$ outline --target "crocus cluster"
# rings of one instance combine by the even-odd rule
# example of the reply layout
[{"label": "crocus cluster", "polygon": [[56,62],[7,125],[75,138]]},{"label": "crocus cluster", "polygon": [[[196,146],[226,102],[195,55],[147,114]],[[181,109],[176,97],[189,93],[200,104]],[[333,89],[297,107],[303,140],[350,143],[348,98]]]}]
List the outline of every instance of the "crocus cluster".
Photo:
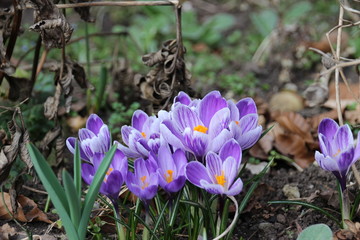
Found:
[{"label": "crocus cluster", "polygon": [[320,167],[325,170],[330,171],[335,175],[338,180],[343,192],[346,188],[346,177],[348,173],[350,168],[360,157],[360,134],[358,134],[357,143],[355,146],[354,143],[353,135],[348,125],[344,125],[340,127],[334,120],[328,118],[324,118],[321,122],[318,128],[318,135],[321,153],[317,150],[315,154],[315,158]]},{"label": "crocus cluster", "polygon": [[[133,114],[131,126],[125,126],[121,127],[122,142],[114,141],[118,149],[107,173],[100,191],[112,199],[116,198],[124,181],[129,190],[139,197],[142,201],[147,202],[155,196],[158,190],[159,186],[170,195],[181,190],[187,181],[212,194],[228,195],[232,196],[241,193],[243,184],[238,175],[242,157],[242,150],[247,149],[254,145],[260,137],[263,128],[258,123],[257,109],[254,101],[250,98],[245,98],[236,103],[225,100],[217,90],[209,93],[202,99],[191,99],[186,93],[181,92],[175,98],[170,111],[160,111],[158,116],[148,116],[145,112],[138,110]],[[93,114],[89,117],[85,128],[79,131],[79,138],[80,154],[84,162],[82,166],[82,177],[86,183],[90,184],[99,164],[112,144],[109,129],[97,115]],[[67,145],[70,151],[74,153],[76,138],[68,138]],[[127,164],[130,159],[134,162],[134,169],[130,171]]]}]

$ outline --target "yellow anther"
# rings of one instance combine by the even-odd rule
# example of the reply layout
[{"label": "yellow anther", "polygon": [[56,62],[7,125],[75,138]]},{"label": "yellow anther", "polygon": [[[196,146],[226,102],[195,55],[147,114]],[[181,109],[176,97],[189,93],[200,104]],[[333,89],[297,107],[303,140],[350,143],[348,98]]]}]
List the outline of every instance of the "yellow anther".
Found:
[{"label": "yellow anther", "polygon": [[110,167],[106,173],[107,176],[110,175],[113,170],[114,169]]},{"label": "yellow anther", "polygon": [[339,148],[337,151],[333,156],[334,157],[338,156],[341,152],[341,150]]},{"label": "yellow anther", "polygon": [[198,125],[192,129],[195,131],[202,132],[202,133],[206,133],[208,129],[207,127],[200,125]]},{"label": "yellow anther", "polygon": [[104,182],[107,182],[107,176],[109,176],[113,170],[114,169],[110,167],[106,173],[106,175],[104,179]]},{"label": "yellow anther", "polygon": [[215,175],[215,176],[217,183],[218,184],[222,186],[224,186],[225,182],[226,184],[226,179],[224,175],[224,171],[223,170],[221,175]]},{"label": "yellow anther", "polygon": [[145,138],[146,138],[146,133],[145,132],[141,132],[142,137]]},{"label": "yellow anther", "polygon": [[148,187],[149,183],[145,182],[145,181],[147,177],[145,176],[143,176],[139,179],[141,180],[143,184],[142,183],[141,189],[146,189],[144,188]]},{"label": "yellow anther", "polygon": [[[167,183],[169,183],[173,181],[173,170],[167,170],[167,174],[163,174],[165,175],[165,180],[166,178]],[[168,173],[168,177],[167,175]]]},{"label": "yellow anther", "polygon": [[239,121],[235,121],[236,125],[239,125]]}]

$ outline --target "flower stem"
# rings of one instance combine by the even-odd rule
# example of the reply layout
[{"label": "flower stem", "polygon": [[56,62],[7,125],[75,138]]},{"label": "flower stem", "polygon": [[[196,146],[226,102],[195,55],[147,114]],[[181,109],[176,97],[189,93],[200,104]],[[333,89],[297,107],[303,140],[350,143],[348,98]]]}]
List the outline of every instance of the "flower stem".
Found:
[{"label": "flower stem", "polygon": [[350,220],[350,203],[349,199],[348,190],[346,189],[340,193],[341,195],[341,201],[342,201],[341,205],[342,221],[342,226],[345,230],[347,228],[347,224],[346,226],[344,219],[345,221],[346,219]]},{"label": "flower stem", "polygon": [[142,240],[148,240],[149,238],[149,231],[147,227],[145,227],[148,226],[149,226],[150,220],[149,207],[146,203],[145,206],[146,204],[145,209],[145,222],[146,226],[145,226],[144,227],[142,235]]},{"label": "flower stem", "polygon": [[126,239],[123,227],[121,223],[119,222],[121,218],[119,214],[119,209],[118,205],[116,201],[111,200],[113,204],[113,208],[115,220],[116,229],[118,237],[119,240],[126,240]]}]

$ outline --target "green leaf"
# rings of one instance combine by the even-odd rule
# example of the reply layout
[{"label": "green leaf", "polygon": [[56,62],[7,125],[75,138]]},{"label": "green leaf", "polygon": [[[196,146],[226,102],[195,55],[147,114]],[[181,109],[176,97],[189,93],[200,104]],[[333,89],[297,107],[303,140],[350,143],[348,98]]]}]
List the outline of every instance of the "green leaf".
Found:
[{"label": "green leaf", "polygon": [[276,26],[278,19],[278,17],[275,11],[271,9],[267,9],[258,13],[254,13],[250,15],[253,24],[254,24],[256,29],[261,33],[262,37],[265,37],[270,34],[270,33]]},{"label": "green leaf", "polygon": [[68,172],[64,169],[62,174],[64,187],[66,196],[69,204],[70,212],[70,216],[73,223],[76,229],[79,227],[80,220],[81,214],[81,199],[78,195],[72,178]]},{"label": "green leaf", "polygon": [[75,145],[74,163],[74,182],[76,191],[79,198],[81,198],[81,190],[82,185],[81,172],[81,162],[79,146],[77,139]]},{"label": "green leaf", "polygon": [[86,234],[86,227],[88,223],[90,214],[92,209],[98,193],[107,171],[115,153],[117,146],[115,145],[114,144],[105,156],[100,165],[96,173],[85,198],[84,208],[83,209],[81,219],[78,230],[78,232],[80,239],[84,239]]},{"label": "green leaf", "polygon": [[298,240],[309,240],[307,239],[316,240],[331,240],[333,239],[332,235],[333,235],[331,230],[327,225],[323,224],[316,224],[306,228],[306,229],[301,232],[297,239]]},{"label": "green leaf", "polygon": [[60,184],[58,180],[50,167],[42,155],[36,147],[32,143],[28,143],[27,146],[29,153],[35,169],[44,187],[48,193],[62,221],[68,237],[75,240],[80,239],[69,215],[69,207],[64,189]]},{"label": "green leaf", "polygon": [[307,1],[301,1],[303,2],[298,2],[291,7],[288,11],[285,11],[284,20],[285,24],[290,24],[295,23],[295,22],[300,20],[300,18],[306,17],[311,9],[312,9],[312,4]]}]

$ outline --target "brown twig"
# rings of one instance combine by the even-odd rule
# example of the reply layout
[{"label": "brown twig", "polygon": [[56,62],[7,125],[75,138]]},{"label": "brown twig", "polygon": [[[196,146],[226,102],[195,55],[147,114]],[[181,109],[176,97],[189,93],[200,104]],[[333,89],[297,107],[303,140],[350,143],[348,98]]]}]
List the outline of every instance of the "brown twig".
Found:
[{"label": "brown twig", "polygon": [[[73,8],[83,7],[104,6],[117,6],[121,7],[140,6],[170,6],[177,5],[180,3],[179,2],[175,0],[172,0],[168,1],[112,1],[92,2],[75,3],[71,4],[56,4],[56,7],[60,9],[65,8]],[[33,8],[33,6],[27,3],[26,8]]]}]

